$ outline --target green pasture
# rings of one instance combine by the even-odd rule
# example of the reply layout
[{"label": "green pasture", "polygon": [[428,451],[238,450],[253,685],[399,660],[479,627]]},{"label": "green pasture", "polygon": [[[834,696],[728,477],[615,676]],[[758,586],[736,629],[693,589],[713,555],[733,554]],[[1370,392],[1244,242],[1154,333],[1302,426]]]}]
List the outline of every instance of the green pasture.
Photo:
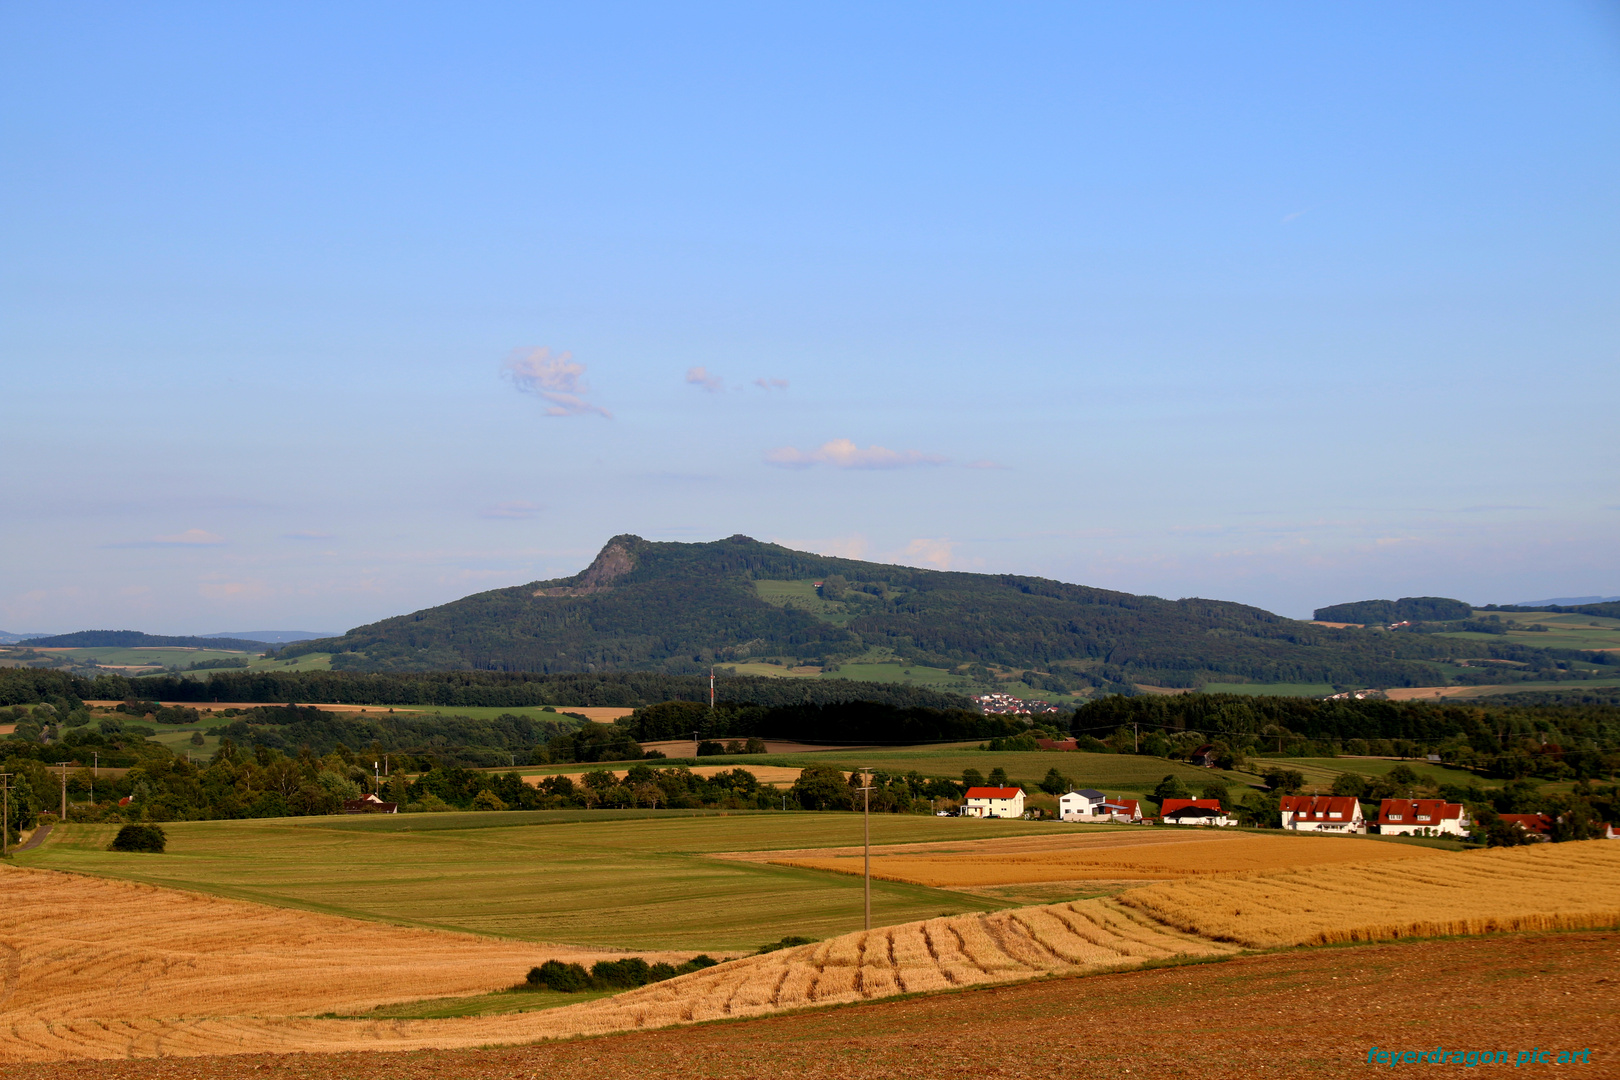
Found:
[{"label": "green pasture", "polygon": [[[261,658],[255,657],[251,659],[248,670],[259,671],[323,671],[331,669],[331,653],[309,653],[285,660],[270,658]],[[206,678],[207,671],[198,673]]]},{"label": "green pasture", "polygon": [[1451,767],[1419,760],[1401,760],[1382,758],[1364,758],[1339,756],[1335,758],[1268,758],[1251,760],[1251,765],[1262,769],[1274,765],[1289,769],[1321,769],[1336,775],[1347,772],[1373,777],[1384,776],[1398,766],[1405,765],[1421,778],[1436,784],[1467,784],[1470,780],[1479,779],[1482,784],[1499,785],[1504,781],[1480,779],[1477,774],[1468,769]]},{"label": "green pasture", "polygon": [[1253,683],[1206,683],[1201,688],[1201,692],[1213,694],[1235,694],[1256,696],[1325,697],[1335,692],[1332,684],[1320,683],[1315,684],[1299,683],[1259,684]]},{"label": "green pasture", "polygon": [[46,655],[64,657],[78,664],[93,663],[111,666],[166,666],[177,665],[183,667],[195,662],[230,659],[256,660],[256,654],[233,650],[169,647],[143,647],[131,648],[109,647],[89,647],[49,651]]},{"label": "green pasture", "polygon": [[[60,825],[41,848],[15,856],[17,864],[120,878],[276,905],[380,921],[513,938],[606,947],[732,952],[752,949],[789,935],[823,938],[861,928],[862,896],[859,878],[708,857],[717,852],[859,845],[863,819],[850,813],[647,811],[643,810],[427,814],[164,823],[169,851],[161,855],[107,852],[116,825]],[[870,822],[874,845],[1075,831],[1075,824],[874,814]],[[1004,900],[876,880],[871,884],[874,926],[1009,906]]]},{"label": "green pasture", "polygon": [[[1620,620],[1581,614],[1536,612],[1518,613],[1474,611],[1476,619],[1495,615],[1512,626],[1527,628],[1536,623],[1548,628],[1542,632],[1514,629],[1506,635],[1509,640],[1534,646],[1593,650],[1604,649],[1620,649]],[[1467,635],[1488,638],[1494,635]]]},{"label": "green pasture", "polygon": [[846,624],[862,612],[858,606],[822,600],[812,581],[756,580],[754,584],[756,592],[760,599],[776,606],[804,611],[822,621],[841,626]]},{"label": "green pasture", "polygon": [[[769,766],[800,768],[815,764],[830,764],[847,771],[868,767],[902,775],[914,770],[924,776],[959,780],[965,768],[977,768],[985,777],[998,766],[1006,770],[1011,782],[1033,791],[1052,767],[1070,778],[1077,787],[1093,787],[1109,793],[1122,792],[1148,793],[1167,775],[1175,775],[1194,788],[1216,777],[1236,786],[1251,784],[1254,777],[1152,757],[1071,751],[992,752],[978,750],[977,742],[907,747],[833,750],[783,754],[721,755],[647,762],[657,768],[677,765],[730,767]],[[521,767],[525,777],[579,772],[600,767],[625,769],[631,762],[604,762]]]},{"label": "green pasture", "polygon": [[379,1020],[388,1019],[435,1019],[498,1015],[537,1011],[565,1006],[609,996],[618,991],[609,990],[566,993],[547,990],[512,989],[488,994],[408,1001],[379,1007],[364,1013],[350,1014],[324,1014],[319,1018]]}]

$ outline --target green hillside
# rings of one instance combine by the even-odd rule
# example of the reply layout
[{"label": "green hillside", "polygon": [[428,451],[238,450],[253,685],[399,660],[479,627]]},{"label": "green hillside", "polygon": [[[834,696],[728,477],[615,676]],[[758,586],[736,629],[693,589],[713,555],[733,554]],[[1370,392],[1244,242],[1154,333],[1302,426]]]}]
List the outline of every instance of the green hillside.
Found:
[{"label": "green hillside", "polygon": [[571,577],[480,593],[448,604],[356,628],[339,637],[289,644],[280,657],[331,652],[334,671],[478,670],[548,672],[636,670],[701,674],[712,664],[761,663],[831,667],[878,658],[975,676],[976,683],[1017,672],[1031,687],[1056,694],[1122,688],[1132,683],[1191,688],[1205,683],[1300,683],[1369,686],[1434,685],[1449,681],[1440,666],[1457,645],[1437,636],[1319,627],[1237,603],[1199,599],[1165,600],[1023,576],[945,572],[817,556],[738,536],[710,543],[660,543],[626,535],[612,538],[588,568]]}]

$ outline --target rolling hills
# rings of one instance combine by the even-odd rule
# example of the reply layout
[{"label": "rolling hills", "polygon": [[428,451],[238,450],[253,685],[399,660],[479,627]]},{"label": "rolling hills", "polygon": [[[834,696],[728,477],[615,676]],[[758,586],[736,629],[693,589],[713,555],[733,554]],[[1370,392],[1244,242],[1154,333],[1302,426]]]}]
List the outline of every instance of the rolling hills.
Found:
[{"label": "rolling hills", "polygon": [[1056,693],[1120,688],[1133,683],[1189,688],[1208,682],[1305,683],[1402,686],[1447,682],[1437,665],[1456,645],[1427,635],[1393,635],[1310,625],[1242,604],[1197,598],[1167,600],[1024,576],[937,571],[819,556],[738,535],[710,543],[665,543],[624,534],[611,539],[586,569],[570,577],[495,590],[350,630],[341,636],[287,645],[281,657],[332,652],[334,671],[480,670],[541,672],[658,671],[674,674],[706,672],[710,665],[764,660],[825,668],[877,658],[986,676],[992,672],[1025,671],[1025,682]]}]

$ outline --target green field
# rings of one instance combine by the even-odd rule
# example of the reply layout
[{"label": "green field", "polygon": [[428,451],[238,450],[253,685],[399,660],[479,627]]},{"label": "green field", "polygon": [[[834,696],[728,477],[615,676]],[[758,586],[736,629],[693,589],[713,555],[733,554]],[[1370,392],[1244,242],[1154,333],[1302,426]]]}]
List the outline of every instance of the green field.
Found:
[{"label": "green field", "polygon": [[[164,823],[170,847],[161,857],[105,851],[116,826],[70,825],[58,828],[41,848],[16,856],[17,864],[122,878],[246,900],[368,919],[530,940],[617,947],[740,951],[791,935],[823,938],[861,928],[861,881],[853,877],[704,857],[714,852],[859,844],[863,820],[855,814],[790,812],[538,811]],[[1082,825],[875,814],[871,821],[873,844],[1073,832]],[[886,925],[943,914],[999,909],[1008,901],[916,886],[873,881],[873,924]]]},{"label": "green field", "polygon": [[[1239,787],[1253,783],[1253,777],[1145,756],[1088,753],[1073,751],[990,752],[977,750],[979,743],[958,743],[935,746],[834,750],[787,754],[723,755],[652,762],[660,768],[674,765],[731,767],[770,766],[801,768],[814,764],[831,764],[848,771],[866,767],[902,774],[915,770],[924,776],[960,780],[963,770],[974,767],[986,776],[998,766],[1006,770],[1011,781],[1032,791],[1054,766],[1079,787],[1094,787],[1107,792],[1149,793],[1166,775],[1175,775],[1194,788],[1217,777]],[[534,765],[519,769],[526,777],[576,772],[603,766],[622,769],[627,763]]]},{"label": "green field", "polygon": [[[1381,758],[1338,757],[1334,758],[1274,758],[1252,759],[1249,767],[1263,770],[1274,765],[1286,769],[1295,769],[1306,774],[1308,779],[1312,779],[1314,774],[1326,774],[1326,784],[1341,773],[1350,772],[1371,777],[1384,776],[1398,766],[1405,765],[1421,778],[1437,784],[1465,785],[1471,780],[1478,779],[1478,774],[1464,768],[1454,768],[1418,760],[1396,760]],[[1498,786],[1503,782],[1498,780],[1488,782]]]}]

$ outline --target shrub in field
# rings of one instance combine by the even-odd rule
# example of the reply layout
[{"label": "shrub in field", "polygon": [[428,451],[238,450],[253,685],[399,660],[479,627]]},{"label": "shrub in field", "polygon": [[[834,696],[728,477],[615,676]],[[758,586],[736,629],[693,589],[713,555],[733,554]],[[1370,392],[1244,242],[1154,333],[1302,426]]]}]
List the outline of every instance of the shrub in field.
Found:
[{"label": "shrub in field", "polygon": [[131,852],[150,852],[161,853],[165,851],[166,835],[160,826],[149,824],[125,824],[118,832],[111,844],[109,850]]},{"label": "shrub in field", "polygon": [[715,966],[719,962],[705,954],[701,954],[678,966],[663,962],[649,965],[644,959],[634,957],[611,961],[599,961],[588,971],[580,964],[549,960],[530,970],[526,979],[527,987],[567,993],[577,993],[589,990],[629,990]]},{"label": "shrub in field", "polygon": [[591,976],[582,965],[575,963],[565,963],[554,960],[548,960],[538,967],[532,968],[527,977],[530,986],[568,993],[580,992],[591,988]]}]

